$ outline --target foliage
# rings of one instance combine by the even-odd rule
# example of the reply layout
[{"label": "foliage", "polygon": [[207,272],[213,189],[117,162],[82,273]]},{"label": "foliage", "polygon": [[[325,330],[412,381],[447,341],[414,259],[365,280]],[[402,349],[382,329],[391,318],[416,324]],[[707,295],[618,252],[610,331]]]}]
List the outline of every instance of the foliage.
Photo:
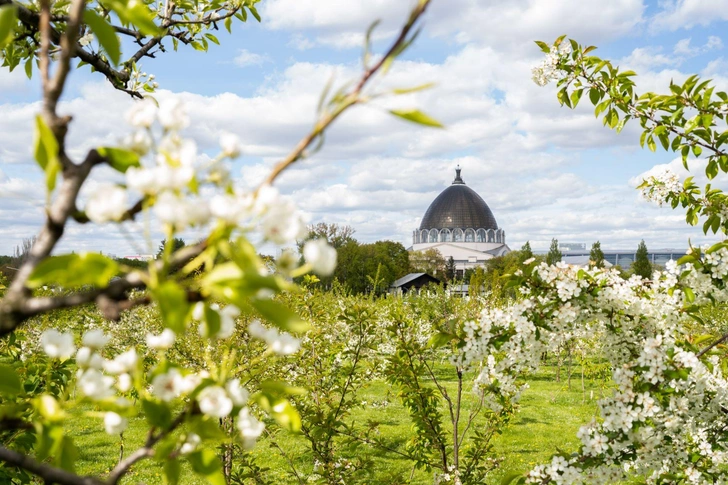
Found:
[{"label": "foliage", "polygon": [[603,268],[605,264],[604,254],[601,249],[601,245],[599,241],[594,242],[590,251],[589,260],[589,265],[598,268]]},{"label": "foliage", "polygon": [[642,239],[638,246],[635,256],[635,260],[631,267],[632,267],[633,273],[643,278],[649,279],[652,274],[652,266],[649,260],[648,250],[644,241]]},{"label": "foliage", "polygon": [[158,258],[163,255],[166,250],[168,250],[174,253],[186,246],[185,240],[176,237],[171,240],[169,245],[167,244],[167,240],[163,239],[159,245],[156,257]]},{"label": "foliage", "polygon": [[526,260],[531,258],[535,256],[534,255],[531,248],[529,240],[528,242],[527,240],[521,248],[520,251],[525,261]]},{"label": "foliage", "polygon": [[445,271],[445,275],[446,281],[450,282],[454,280],[456,276],[456,269],[454,259],[451,255],[446,262]]},{"label": "foliage", "polygon": [[426,273],[438,279],[445,279],[446,275],[446,260],[436,248],[432,248],[422,251],[411,251],[409,254],[409,264],[413,272],[417,272]]},{"label": "foliage", "polygon": [[554,238],[551,243],[549,250],[546,256],[546,263],[550,265],[556,264],[562,260],[562,254],[559,249],[558,240]]}]

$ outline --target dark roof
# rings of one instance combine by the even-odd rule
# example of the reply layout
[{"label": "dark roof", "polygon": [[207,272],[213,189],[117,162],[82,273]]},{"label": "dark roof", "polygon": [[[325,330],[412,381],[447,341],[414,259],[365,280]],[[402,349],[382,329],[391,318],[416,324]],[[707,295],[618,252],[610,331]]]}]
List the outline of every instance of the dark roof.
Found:
[{"label": "dark roof", "polygon": [[425,276],[429,279],[440,282],[437,279],[431,276],[426,273],[411,273],[398,279],[391,284],[391,287],[398,287],[403,286],[420,278]]},{"label": "dark roof", "polygon": [[499,229],[496,220],[487,204],[477,193],[466,185],[460,174],[461,170],[458,166],[456,170],[456,177],[450,186],[440,193],[427,210],[421,222],[420,229],[469,228]]}]

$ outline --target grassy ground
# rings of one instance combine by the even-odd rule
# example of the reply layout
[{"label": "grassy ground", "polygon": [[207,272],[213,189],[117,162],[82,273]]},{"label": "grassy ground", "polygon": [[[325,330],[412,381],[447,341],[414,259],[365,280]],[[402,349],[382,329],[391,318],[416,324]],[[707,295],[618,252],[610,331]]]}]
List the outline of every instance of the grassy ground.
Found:
[{"label": "grassy ground", "polygon": [[[571,451],[577,447],[576,432],[581,425],[588,422],[599,413],[595,401],[601,397],[601,391],[596,383],[587,382],[586,391],[582,393],[578,372],[573,376],[572,389],[568,390],[565,382],[556,383],[553,368],[545,367],[542,371],[527,378],[530,389],[523,394],[520,410],[495,441],[494,446],[497,456],[502,459],[501,467],[492,474],[489,483],[499,483],[502,476],[513,471],[525,472],[536,464],[545,462],[556,449]],[[119,442],[108,437],[104,432],[99,418],[90,418],[84,414],[91,409],[79,409],[69,424],[75,441],[80,450],[79,472],[93,474],[104,473],[114,466],[119,456]],[[405,411],[400,405],[386,383],[375,381],[361,398],[369,404],[388,399],[389,405],[377,408],[365,405],[352,416],[360,424],[373,420],[379,422],[381,434],[392,444],[403,444],[410,435],[410,423]],[[296,483],[290,478],[288,462],[292,461],[299,470],[310,473],[312,458],[306,451],[306,442],[301,436],[280,434],[277,441],[287,454],[285,458],[264,439],[253,451],[257,464],[271,469],[266,473],[276,483]],[[413,476],[410,462],[362,446],[354,456],[372,459],[372,483],[385,483],[381,475],[412,477],[411,484],[432,484],[432,474],[417,470]],[[137,465],[122,483],[129,485],[143,482],[149,484],[162,483],[161,467],[150,460]],[[124,444],[128,453],[143,444],[145,423],[138,418],[132,419],[124,437]],[[182,484],[189,485],[204,483],[186,467],[183,471]],[[398,480],[387,479],[386,483],[398,483]],[[454,382],[448,382],[447,387],[454,386]]]}]

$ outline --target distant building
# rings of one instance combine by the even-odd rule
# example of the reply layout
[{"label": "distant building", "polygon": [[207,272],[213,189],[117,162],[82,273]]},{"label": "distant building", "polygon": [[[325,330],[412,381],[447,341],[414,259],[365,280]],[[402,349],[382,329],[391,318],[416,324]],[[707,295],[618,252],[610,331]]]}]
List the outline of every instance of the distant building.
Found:
[{"label": "distant building", "polygon": [[559,243],[559,250],[561,251],[582,250],[586,250],[586,243]]},{"label": "distant building", "polygon": [[476,192],[467,186],[461,177],[461,170],[458,166],[455,178],[451,185],[441,192],[430,205],[425,214],[418,230],[413,233],[412,251],[424,251],[430,249],[437,249],[447,261],[451,256],[455,263],[456,277],[461,278],[466,270],[483,265],[486,260],[509,253],[510,249],[505,242],[505,231],[498,227],[495,217],[486,203]]},{"label": "distant building", "polygon": [[426,273],[411,273],[393,282],[390,286],[390,293],[397,294],[404,294],[414,290],[418,290],[430,284],[440,284],[440,280]]},{"label": "distant building", "polygon": [[[632,250],[618,250],[602,249],[605,261],[614,266],[619,266],[626,269],[635,261],[636,249]],[[672,260],[676,261],[686,254],[687,249],[657,249],[648,251],[648,256],[651,263],[661,266],[665,266],[668,261]],[[580,265],[579,261],[586,257],[588,263],[588,258],[590,254],[590,250],[573,250],[571,251],[562,251],[562,261],[572,264]],[[546,251],[534,251],[540,254],[546,254]]]}]

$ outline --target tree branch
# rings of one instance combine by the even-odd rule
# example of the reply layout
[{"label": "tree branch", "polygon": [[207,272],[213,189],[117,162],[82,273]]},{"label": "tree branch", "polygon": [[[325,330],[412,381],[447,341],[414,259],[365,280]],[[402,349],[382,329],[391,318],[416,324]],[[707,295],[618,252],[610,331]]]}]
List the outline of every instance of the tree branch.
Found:
[{"label": "tree branch", "polygon": [[93,477],[82,477],[59,468],[38,462],[30,457],[8,449],[0,445],[0,460],[10,465],[18,467],[27,471],[45,480],[48,484],[71,485],[103,485],[103,482]]}]

